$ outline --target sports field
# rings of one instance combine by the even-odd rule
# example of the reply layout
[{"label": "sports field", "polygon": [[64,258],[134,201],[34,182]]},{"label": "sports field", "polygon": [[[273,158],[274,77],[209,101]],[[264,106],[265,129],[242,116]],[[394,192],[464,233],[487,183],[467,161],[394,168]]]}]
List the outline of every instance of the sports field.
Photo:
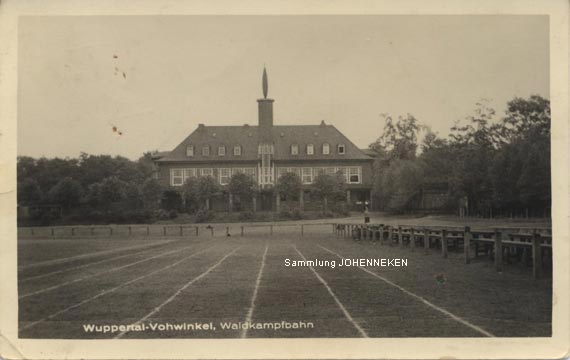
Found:
[{"label": "sports field", "polygon": [[[529,269],[520,265],[506,266],[502,273],[495,272],[492,261],[483,257],[465,266],[460,253],[450,253],[449,258],[443,259],[435,248],[428,252],[380,245],[369,241],[358,242],[333,235],[330,225],[313,226],[301,236],[296,230],[276,229],[271,236],[264,230],[228,236],[221,230],[213,237],[206,233],[199,236],[145,238],[19,239],[19,330],[21,338],[241,338],[332,337],[426,337],[551,336],[551,278],[533,280]],[[407,267],[338,266],[342,259],[374,258],[407,259]],[[290,263],[301,260],[335,260],[336,266],[284,266],[287,258]]]}]

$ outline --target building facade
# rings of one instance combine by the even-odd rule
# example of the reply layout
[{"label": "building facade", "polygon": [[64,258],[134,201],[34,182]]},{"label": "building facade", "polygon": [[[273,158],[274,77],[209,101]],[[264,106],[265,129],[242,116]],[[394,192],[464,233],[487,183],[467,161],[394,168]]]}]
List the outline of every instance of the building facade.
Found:
[{"label": "building facade", "polygon": [[[201,124],[171,152],[161,153],[155,157],[158,176],[163,185],[179,190],[189,177],[212,176],[226,190],[232,174],[243,173],[252,177],[261,189],[270,190],[275,185],[278,178],[289,172],[295,173],[301,178],[306,195],[314,178],[320,174],[334,175],[340,173],[344,176],[347,190],[346,200],[354,208],[363,208],[369,201],[372,182],[372,158],[357,147],[351,141],[332,125],[327,124],[323,121],[316,125],[274,125],[273,116],[273,99],[267,98],[268,87],[267,74],[264,68],[262,84],[264,98],[258,99],[258,126],[208,126]],[[270,191],[261,192],[258,208],[262,210],[279,210],[279,195],[269,195]]]}]

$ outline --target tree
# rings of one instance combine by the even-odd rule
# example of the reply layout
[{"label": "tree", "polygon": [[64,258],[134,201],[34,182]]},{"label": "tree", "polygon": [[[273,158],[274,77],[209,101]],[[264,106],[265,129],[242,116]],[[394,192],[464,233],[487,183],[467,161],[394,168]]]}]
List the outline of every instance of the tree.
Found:
[{"label": "tree", "polygon": [[302,183],[301,179],[297,174],[293,173],[286,173],[278,179],[276,186],[276,190],[279,194],[284,196],[287,202],[298,197],[302,188]]},{"label": "tree", "polygon": [[158,180],[151,178],[147,178],[149,179],[145,180],[141,187],[141,195],[143,198],[143,206],[148,210],[154,210],[158,208],[162,197],[163,189],[161,185]]},{"label": "tree", "polygon": [[418,146],[417,141],[417,137],[419,130],[423,127],[413,115],[407,113],[406,117],[399,116],[396,122],[390,115],[382,113],[385,123],[382,135],[373,143],[369,147],[380,154],[384,154],[388,161],[400,159],[405,160],[415,159]]},{"label": "tree", "polygon": [[255,180],[250,176],[243,173],[239,173],[233,175],[230,180],[229,186],[230,196],[235,196],[237,201],[241,206],[241,202],[245,199],[251,199],[255,194],[257,186]]},{"label": "tree", "polygon": [[311,188],[311,192],[323,200],[323,211],[326,212],[328,211],[328,201],[333,198],[336,199],[340,198],[344,196],[345,190],[344,176],[341,176],[341,174],[336,174],[334,177],[330,175],[324,174],[319,174],[313,181]]},{"label": "tree", "polygon": [[82,195],[83,190],[79,182],[69,177],[68,177],[61,180],[50,189],[48,196],[53,203],[58,204],[66,208],[70,208],[78,205]]},{"label": "tree", "polygon": [[218,183],[213,177],[209,176],[200,177],[197,184],[198,194],[198,201],[205,201],[205,205],[208,210],[211,207],[210,202],[213,197],[217,196],[222,192]]},{"label": "tree", "polygon": [[190,213],[198,210],[198,205],[200,197],[199,194],[200,190],[198,186],[198,178],[193,177],[189,177],[183,185],[182,188],[182,195],[184,199],[185,208],[186,212]]},{"label": "tree", "polygon": [[36,180],[32,179],[24,179],[18,183],[18,191],[17,198],[18,204],[25,205],[30,205],[37,204],[41,202],[43,197],[41,190]]},{"label": "tree", "polygon": [[127,186],[128,187],[127,183],[121,180],[114,176],[112,176],[105,179],[100,183],[98,204],[104,208],[108,210],[114,202],[115,203],[122,202],[126,197]]}]

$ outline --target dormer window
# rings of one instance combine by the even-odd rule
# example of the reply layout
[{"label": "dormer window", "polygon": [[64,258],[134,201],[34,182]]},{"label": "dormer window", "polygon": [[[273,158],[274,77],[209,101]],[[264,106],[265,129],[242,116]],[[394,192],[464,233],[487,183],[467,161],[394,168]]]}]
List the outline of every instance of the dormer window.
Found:
[{"label": "dormer window", "polygon": [[235,146],[234,147],[234,151],[233,149],[234,156],[241,156],[241,146],[239,145]]},{"label": "dormer window", "polygon": [[307,150],[307,155],[313,155],[314,153],[314,145],[312,144],[308,144],[307,147],[306,152]]},{"label": "dormer window", "polygon": [[345,145],[343,144],[339,144],[337,150],[338,150],[338,154],[342,154],[341,155],[345,154]]},{"label": "dormer window", "polygon": [[291,155],[298,155],[299,151],[299,148],[297,144],[293,144],[292,146],[291,144]]},{"label": "dormer window", "polygon": [[210,154],[210,150],[209,146],[203,146],[202,149],[202,156],[209,156]]},{"label": "dormer window", "polygon": [[189,144],[186,148],[186,156],[189,157],[193,157],[194,155],[194,146],[190,145]]},{"label": "dormer window", "polygon": [[330,153],[330,145],[328,143],[324,143],[322,147],[322,151],[323,155],[329,155]]},{"label": "dormer window", "polygon": [[218,149],[218,155],[221,156],[225,156],[226,152],[226,150],[225,146],[219,146]]}]

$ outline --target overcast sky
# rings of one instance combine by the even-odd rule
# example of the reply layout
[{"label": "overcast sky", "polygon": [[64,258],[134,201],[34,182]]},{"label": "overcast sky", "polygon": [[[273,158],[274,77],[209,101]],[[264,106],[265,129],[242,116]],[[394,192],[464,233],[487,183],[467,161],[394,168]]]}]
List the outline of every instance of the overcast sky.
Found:
[{"label": "overcast sky", "polygon": [[[19,80],[18,155],[76,158],[80,153],[120,155],[135,159],[148,150],[171,150],[201,123],[212,125],[257,124],[257,99],[262,97],[261,74],[266,63],[269,81],[269,97],[274,98],[274,124],[318,124],[322,120],[334,125],[360,147],[366,147],[380,135],[383,125],[379,115],[386,112],[394,116],[410,113],[444,137],[455,121],[470,116],[480,98],[491,99],[491,104],[501,115],[508,100],[533,94],[549,97],[549,67],[548,16],[170,16],[116,17],[21,17],[19,42]],[[111,131],[114,125],[122,134]]]}]

